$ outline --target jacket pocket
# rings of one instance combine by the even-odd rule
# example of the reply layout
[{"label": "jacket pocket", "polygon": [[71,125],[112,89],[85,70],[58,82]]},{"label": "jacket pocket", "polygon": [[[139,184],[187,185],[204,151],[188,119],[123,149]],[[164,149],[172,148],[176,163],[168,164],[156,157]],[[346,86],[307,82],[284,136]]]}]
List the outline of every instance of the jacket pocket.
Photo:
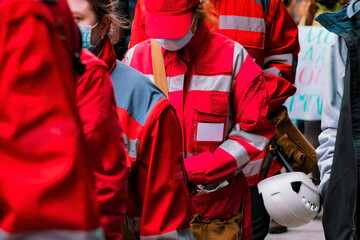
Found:
[{"label": "jacket pocket", "polygon": [[204,102],[196,103],[193,110],[192,133],[191,132],[192,145],[194,152],[200,152],[208,150],[212,152],[224,141],[227,121],[228,116],[229,102],[229,98],[227,93],[213,93],[208,101]]}]

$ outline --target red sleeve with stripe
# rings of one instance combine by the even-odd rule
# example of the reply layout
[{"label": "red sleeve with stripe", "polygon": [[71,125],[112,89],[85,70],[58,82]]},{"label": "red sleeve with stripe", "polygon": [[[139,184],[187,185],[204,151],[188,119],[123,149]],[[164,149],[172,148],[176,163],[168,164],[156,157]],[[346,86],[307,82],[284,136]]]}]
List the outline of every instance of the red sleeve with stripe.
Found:
[{"label": "red sleeve with stripe", "polygon": [[272,0],[269,7],[269,13],[266,18],[266,23],[267,33],[265,45],[264,67],[263,65],[264,74],[268,88],[270,101],[269,104],[269,113],[281,107],[287,98],[293,95],[297,88],[293,85],[295,81],[295,70],[296,72],[298,54],[300,50],[298,39],[298,29],[296,24],[284,5],[281,0]]},{"label": "red sleeve with stripe", "polygon": [[267,109],[268,95],[262,70],[248,55],[242,64],[241,68],[235,79],[235,83],[233,91],[233,103],[235,120],[235,124],[227,140],[220,145],[213,153],[206,151],[202,153],[185,159],[185,165],[188,175],[189,180],[196,184],[207,184],[216,183],[229,178],[239,169],[241,169],[251,160],[259,157],[264,154],[264,150],[268,143],[274,134],[274,127],[267,117]]}]

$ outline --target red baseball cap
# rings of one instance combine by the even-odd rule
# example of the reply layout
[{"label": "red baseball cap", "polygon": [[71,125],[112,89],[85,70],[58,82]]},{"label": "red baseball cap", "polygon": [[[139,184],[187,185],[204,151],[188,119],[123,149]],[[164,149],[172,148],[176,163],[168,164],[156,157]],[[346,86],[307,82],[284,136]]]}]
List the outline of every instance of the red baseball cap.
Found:
[{"label": "red baseball cap", "polygon": [[145,0],[145,31],[149,38],[164,39],[174,39],[184,37],[188,32],[190,28],[192,13],[192,8],[199,4],[200,0]]}]

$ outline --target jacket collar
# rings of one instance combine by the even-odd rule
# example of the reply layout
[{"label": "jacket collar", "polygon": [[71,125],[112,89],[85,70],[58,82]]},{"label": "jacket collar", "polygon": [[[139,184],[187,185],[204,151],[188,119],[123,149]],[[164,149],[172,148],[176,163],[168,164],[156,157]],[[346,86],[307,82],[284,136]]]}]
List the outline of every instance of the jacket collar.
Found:
[{"label": "jacket collar", "polygon": [[107,36],[106,36],[104,41],[102,49],[98,56],[98,58],[99,58],[105,62],[108,67],[109,72],[111,73],[115,67],[116,65],[116,54],[112,44],[109,37]]},{"label": "jacket collar", "polygon": [[351,0],[348,6],[347,7],[347,14],[349,18],[351,18],[360,11],[360,2],[357,0]]},{"label": "jacket collar", "polygon": [[347,7],[344,7],[338,11],[329,13],[324,13],[320,15],[315,19],[321,24],[329,31],[341,36],[349,32],[354,29],[360,28],[360,14],[358,14],[354,15],[351,19],[348,17],[347,11]]}]

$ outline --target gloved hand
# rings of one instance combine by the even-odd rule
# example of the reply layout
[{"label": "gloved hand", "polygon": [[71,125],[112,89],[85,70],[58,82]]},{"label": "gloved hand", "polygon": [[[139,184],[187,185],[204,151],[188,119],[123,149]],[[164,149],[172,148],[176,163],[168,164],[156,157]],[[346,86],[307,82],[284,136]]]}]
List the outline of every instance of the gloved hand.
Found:
[{"label": "gloved hand", "polygon": [[282,150],[294,171],[300,171],[306,174],[310,173],[316,165],[318,160],[314,147],[310,144],[304,136],[293,123],[290,119],[287,112],[287,108],[283,105],[279,110],[276,115],[270,118],[270,120],[275,126],[275,140],[277,144]]}]

